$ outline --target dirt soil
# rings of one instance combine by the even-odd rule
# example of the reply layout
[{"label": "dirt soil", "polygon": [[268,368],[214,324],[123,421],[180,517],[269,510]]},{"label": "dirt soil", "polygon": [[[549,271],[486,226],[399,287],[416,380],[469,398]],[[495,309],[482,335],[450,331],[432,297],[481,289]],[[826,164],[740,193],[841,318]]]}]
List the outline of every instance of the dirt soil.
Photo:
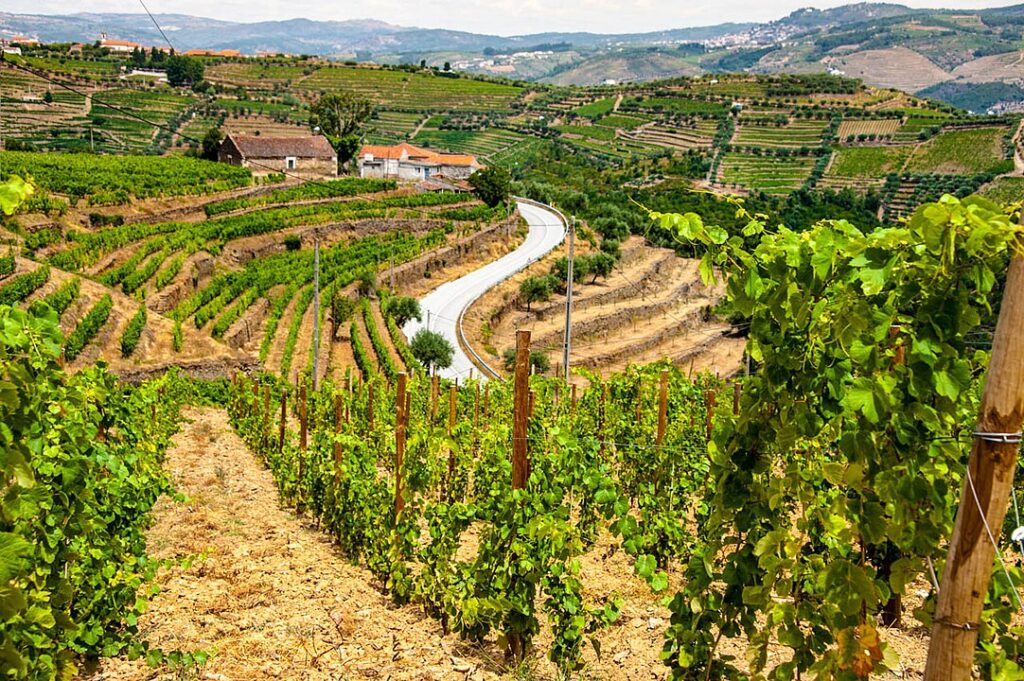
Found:
[{"label": "dirt soil", "polygon": [[[413,607],[397,607],[372,586],[372,574],[347,562],[326,536],[278,506],[276,484],[231,429],[224,411],[208,408],[185,411],[186,420],[165,462],[179,491],[189,499],[181,504],[164,497],[157,506],[155,526],[148,532],[149,549],[159,558],[208,555],[188,569],[169,569],[158,577],[162,589],[139,624],[146,640],[167,650],[206,650],[212,655],[200,678],[220,681],[250,679],[413,679],[454,680],[495,678],[494,674],[482,670],[483,660],[461,657],[461,644],[452,637],[442,637],[439,625]],[[140,662],[115,659],[103,661],[90,679],[120,681],[151,679],[160,676]]]}]

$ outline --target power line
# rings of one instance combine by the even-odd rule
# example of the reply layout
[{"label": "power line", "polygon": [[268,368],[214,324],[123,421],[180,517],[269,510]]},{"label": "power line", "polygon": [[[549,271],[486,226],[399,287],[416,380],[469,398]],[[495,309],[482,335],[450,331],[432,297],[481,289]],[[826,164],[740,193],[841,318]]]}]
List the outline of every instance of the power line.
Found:
[{"label": "power line", "polygon": [[168,45],[173,50],[175,50],[174,46],[154,16],[150,11],[143,0],[139,0],[141,5]]}]

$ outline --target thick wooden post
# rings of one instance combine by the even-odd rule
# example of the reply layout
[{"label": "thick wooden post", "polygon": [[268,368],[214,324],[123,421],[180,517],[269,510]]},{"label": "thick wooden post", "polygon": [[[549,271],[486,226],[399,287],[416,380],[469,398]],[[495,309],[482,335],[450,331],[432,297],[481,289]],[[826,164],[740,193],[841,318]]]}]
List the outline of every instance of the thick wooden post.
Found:
[{"label": "thick wooden post", "polygon": [[265,449],[268,442],[271,415],[270,406],[270,389],[269,385],[265,385],[263,391],[263,413],[262,436],[262,444]]},{"label": "thick wooden post", "polygon": [[474,432],[478,431],[479,425],[480,397],[480,386],[478,382],[475,387],[474,408],[473,424]]},{"label": "thick wooden post", "polygon": [[300,389],[300,402],[299,406],[300,412],[300,448],[304,453],[307,449],[308,444],[307,440],[308,436],[307,408],[307,393],[306,386],[303,384]]},{"label": "thick wooden post", "polygon": [[528,470],[527,447],[529,411],[529,378],[530,372],[529,351],[531,334],[530,330],[518,330],[516,334],[516,356],[514,382],[512,484],[512,489],[525,489],[527,480]]},{"label": "thick wooden post", "polygon": [[637,384],[637,389],[635,403],[635,420],[638,425],[642,422],[642,404],[643,384],[642,379],[638,379]]},{"label": "thick wooden post", "polygon": [[287,396],[286,389],[282,388],[280,399],[280,411],[279,430],[278,449],[279,453],[283,451],[283,447],[285,438],[285,433],[287,417]]},{"label": "thick wooden post", "polygon": [[738,416],[740,412],[740,403],[742,392],[742,383],[736,382],[733,387],[733,412],[734,416]]},{"label": "thick wooden post", "polygon": [[449,403],[448,426],[448,435],[451,436],[454,430],[457,412],[457,388],[455,384],[449,385]]},{"label": "thick wooden post", "polygon": [[430,405],[430,419],[432,423],[436,418],[438,409],[439,393],[439,377],[435,374],[432,378],[431,384]]},{"label": "thick wooden post", "polygon": [[970,678],[978,634],[978,624],[992,573],[995,549],[987,534],[986,525],[997,542],[1007,510],[1017,464],[1021,428],[1024,421],[1024,257],[1019,250],[1024,244],[1017,242],[1018,250],[1011,262],[994,338],[973,444],[937,603],[924,681],[965,681]]},{"label": "thick wooden post", "polygon": [[[340,394],[336,394],[334,401],[334,431],[335,435],[341,432],[343,409],[342,399]],[[340,482],[340,473],[342,453],[340,442],[335,441],[333,447],[333,451],[335,470],[335,483],[337,486]]]},{"label": "thick wooden post", "polygon": [[368,426],[368,430],[372,430],[374,423],[374,398],[375,392],[373,383],[369,383],[368,386],[367,422]]},{"label": "thick wooden post", "polygon": [[489,384],[485,385],[484,394],[484,415],[485,419],[488,419],[490,415],[489,410]]},{"label": "thick wooden post", "polygon": [[571,415],[575,418],[578,397],[577,396],[577,388],[576,384],[571,384]]},{"label": "thick wooden post", "polygon": [[659,449],[663,443],[667,427],[667,398],[669,374],[668,370],[662,370],[660,374],[659,387],[659,394],[658,417],[656,441],[656,445]]},{"label": "thick wooden post", "polygon": [[399,372],[397,380],[396,409],[396,428],[395,432],[396,442],[395,469],[395,508],[396,520],[398,515],[404,508],[402,470],[404,458],[406,431],[406,417],[407,401],[406,386],[407,376],[405,372]]},{"label": "thick wooden post", "polygon": [[706,416],[706,435],[708,440],[711,439],[713,432],[713,419],[717,396],[716,392],[713,390],[708,390],[706,393],[706,403],[707,407]]}]

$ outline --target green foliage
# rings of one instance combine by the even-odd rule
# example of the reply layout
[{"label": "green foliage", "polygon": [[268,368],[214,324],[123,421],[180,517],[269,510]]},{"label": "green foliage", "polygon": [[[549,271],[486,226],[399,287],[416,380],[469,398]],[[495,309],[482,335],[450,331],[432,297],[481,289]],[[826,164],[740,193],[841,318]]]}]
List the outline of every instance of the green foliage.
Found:
[{"label": "green foliage", "polygon": [[[674,596],[664,658],[677,678],[731,678],[738,673],[730,660],[716,654],[717,632],[747,635],[752,673],[788,680],[806,673],[848,679],[854,657],[859,678],[888,668],[885,635],[870,619],[893,594],[905,594],[912,581],[925,576],[928,561],[941,563],[951,533],[969,441],[958,435],[975,417],[986,354],[971,349],[967,340],[990,310],[997,280],[1022,229],[996,205],[975,197],[961,201],[949,196],[919,209],[904,226],[865,233],[843,221],[824,221],[800,233],[739,207],[737,215],[745,222],[739,235],[691,214],[652,213],[652,218],[681,241],[699,243],[704,255],[699,269],[706,282],[724,276],[729,312],[749,322],[748,351],[759,368],[744,387],[741,418],[718,423],[709,449],[711,486],[703,494],[700,537],[686,555],[685,586]],[[1005,613],[1013,605],[994,597],[986,611],[977,658],[983,677],[1020,673],[1019,662],[1001,655],[999,641],[1023,634]],[[792,652],[769,659],[767,647],[774,639]],[[935,602],[929,596],[921,615],[926,623]]]},{"label": "green foliage", "polygon": [[185,85],[193,85],[202,81],[204,73],[204,66],[202,60],[192,57],[180,55],[171,55],[166,59],[165,66],[168,83],[174,87]]},{"label": "green foliage", "polygon": [[16,267],[16,262],[13,253],[9,253],[0,257],[0,278],[5,277],[13,273]]},{"label": "green foliage", "polygon": [[509,199],[511,177],[507,169],[501,166],[491,166],[477,171],[470,176],[469,181],[478,197],[488,206],[495,207]]},{"label": "green foliage", "polygon": [[77,276],[67,281],[50,294],[34,302],[30,309],[35,314],[41,315],[45,312],[41,309],[43,305],[47,306],[51,309],[59,316],[63,314],[74,302],[80,296],[81,281]]},{"label": "green foliage", "polygon": [[549,300],[558,281],[551,275],[529,277],[521,282],[519,289],[520,298],[526,302],[527,310],[530,311],[532,304],[536,302],[545,302]]},{"label": "green foliage", "polygon": [[160,563],[146,556],[145,533],[152,507],[159,496],[172,490],[160,464],[176,422],[177,403],[159,394],[165,380],[134,389],[121,386],[110,373],[94,368],[69,375],[58,367],[61,340],[56,315],[47,311],[38,316],[0,306],[0,374],[5,377],[5,397],[0,402],[0,420],[5,426],[0,442],[0,471],[5,491],[0,506],[0,535],[3,547],[0,558],[0,638],[5,676],[10,679],[65,679],[74,676],[79,658],[121,654],[141,655],[146,647],[133,641],[147,598],[157,591],[150,583]]},{"label": "green foliage", "polygon": [[397,376],[398,370],[390,354],[374,317],[369,299],[365,298],[362,301],[362,310],[363,318],[380,371],[391,381]]},{"label": "green foliage", "polygon": [[202,139],[201,146],[200,158],[210,161],[217,161],[220,144],[224,138],[224,134],[217,127],[211,127],[206,133]]},{"label": "green foliage", "polygon": [[386,315],[386,324],[393,344],[400,356],[406,368],[407,372],[412,373],[425,369],[412,352],[405,336],[393,317]]},{"label": "green foliage", "polygon": [[90,196],[92,205],[125,204],[134,198],[145,198],[157,196],[199,195],[250,185],[252,173],[245,168],[184,157],[155,158],[148,156],[102,156],[91,154],[29,153],[5,151],[0,153],[1,180],[9,176],[30,174],[39,187],[77,199]]},{"label": "green foliage", "polygon": [[41,266],[32,271],[12,277],[0,289],[0,305],[13,305],[24,300],[48,280],[50,271],[48,266]]},{"label": "green foliage", "polygon": [[11,174],[4,178],[0,176],[0,180],[4,180],[0,184],[0,211],[5,215],[12,215],[20,205],[31,197],[35,190],[32,184],[16,174]]},{"label": "green foliage", "polygon": [[413,337],[410,343],[411,350],[416,359],[431,372],[436,368],[446,368],[450,366],[454,355],[454,349],[451,343],[439,333],[425,329],[419,329]]},{"label": "green foliage", "polygon": [[[414,602],[439,621],[443,629],[475,641],[497,633],[513,666],[523,661],[543,623],[549,631],[547,653],[567,677],[579,668],[585,644],[599,645],[593,634],[617,620],[623,601],[613,592],[594,595],[584,590],[580,556],[593,549],[603,526],[624,537],[622,546],[636,559],[638,573],[661,591],[667,578],[656,561],[684,543],[687,519],[694,511],[688,500],[707,467],[703,421],[694,427],[694,416],[704,417],[703,389],[715,385],[713,379],[694,385],[678,369],[669,369],[672,399],[664,451],[653,446],[658,367],[633,370],[606,383],[588,374],[591,387],[581,391],[578,406],[552,399],[557,382],[534,376],[530,381],[537,400],[529,427],[530,475],[525,489],[511,489],[510,446],[513,392],[510,383],[490,383],[488,413],[474,421],[480,385],[470,381],[456,390],[456,427],[447,432],[447,409],[431,409],[431,379],[418,375],[410,378],[409,435],[401,474],[404,510],[394,513],[393,455],[395,396],[379,375],[370,374],[363,385],[351,391],[327,388],[310,396],[310,423],[328,423],[338,401],[351,416],[338,430],[313,428],[308,451],[302,452],[290,433],[282,449],[265,441],[263,415],[253,409],[249,381],[234,385],[230,411],[235,428],[272,470],[284,500],[314,515],[348,558],[366,565],[397,603]],[[374,388],[374,419],[371,425],[367,413],[370,385]],[[463,536],[471,525],[476,537],[469,552]],[[677,466],[693,475],[672,476]],[[619,441],[634,444],[617,449]]]},{"label": "green foliage", "polygon": [[74,360],[95,336],[106,322],[112,310],[113,304],[110,295],[105,294],[80,320],[72,332],[67,338],[65,344],[65,357],[69,362]]},{"label": "green foliage", "polygon": [[384,313],[393,318],[399,327],[403,327],[408,322],[414,319],[418,321],[422,319],[422,314],[419,302],[416,298],[409,296],[394,296],[387,299],[386,304],[382,306]]},{"label": "green foliage", "polygon": [[601,251],[585,256],[587,263],[586,269],[593,278],[591,283],[596,283],[598,277],[606,279],[612,272],[616,263],[616,258],[611,254]]},{"label": "green foliage", "polygon": [[277,204],[285,204],[301,201],[368,194],[395,189],[396,181],[365,178],[344,178],[336,180],[312,182],[276,190],[260,196],[229,199],[204,205],[204,210],[209,217],[238,210]]},{"label": "green foliage", "polygon": [[331,298],[331,314],[332,320],[336,328],[351,318],[356,308],[357,304],[349,296],[339,289],[335,289]]},{"label": "green foliage", "polygon": [[358,325],[354,320],[350,326],[350,341],[356,366],[365,377],[369,377],[373,372],[375,368],[366,351],[358,332]]},{"label": "green foliage", "polygon": [[121,338],[120,343],[122,357],[127,358],[133,354],[138,344],[146,324],[147,317],[147,313],[145,305],[140,305],[138,311],[129,322],[124,331]]}]

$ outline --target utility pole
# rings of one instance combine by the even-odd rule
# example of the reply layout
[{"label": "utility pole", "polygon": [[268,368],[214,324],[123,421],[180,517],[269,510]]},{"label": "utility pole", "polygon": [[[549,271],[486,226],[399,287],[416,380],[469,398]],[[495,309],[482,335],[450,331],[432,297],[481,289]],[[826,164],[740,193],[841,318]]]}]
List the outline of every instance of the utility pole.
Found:
[{"label": "utility pole", "polygon": [[[1018,240],[1010,266],[993,342],[993,347],[962,493],[938,597],[924,680],[929,681],[966,681],[971,678],[981,613],[992,575],[997,543],[1013,488],[1024,410],[1024,256],[1019,252],[1024,243]],[[1021,597],[1018,592],[1015,597],[1019,606]]]},{"label": "utility pole", "polygon": [[564,379],[568,382],[570,375],[571,329],[572,302],[574,271],[574,245],[576,226],[576,218],[572,215],[569,232],[569,250],[567,272],[565,319],[563,358]]},{"label": "utility pole", "polygon": [[318,390],[319,383],[318,370],[319,338],[320,294],[319,296],[319,239],[317,234],[314,244],[314,324],[313,347],[313,383],[314,391]]}]

